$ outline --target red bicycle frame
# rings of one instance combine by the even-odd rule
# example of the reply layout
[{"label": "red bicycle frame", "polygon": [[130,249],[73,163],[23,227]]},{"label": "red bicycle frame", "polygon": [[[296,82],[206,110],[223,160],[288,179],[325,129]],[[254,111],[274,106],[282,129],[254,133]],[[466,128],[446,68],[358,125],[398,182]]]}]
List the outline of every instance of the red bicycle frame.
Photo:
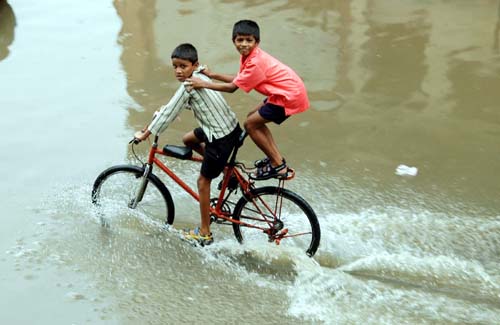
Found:
[{"label": "red bicycle frame", "polygon": [[[224,201],[224,197],[231,175],[234,175],[237,179],[243,192],[249,194],[251,184],[232,163],[225,166],[221,190],[218,197],[217,203],[215,207],[210,207],[210,213],[215,215],[220,218],[232,223],[236,223],[242,226],[259,229],[267,233],[270,229],[243,222],[239,220],[232,219],[230,213],[222,211],[222,206]],[[158,158],[155,156],[158,155],[177,158],[183,160],[187,160],[201,163],[203,159],[197,156],[191,156],[187,158],[179,158],[164,152],[163,150],[158,149],[157,139],[156,138],[149,151],[147,164],[151,166],[154,164],[160,168],[164,172],[176,183],[194,198],[199,203],[199,195]],[[272,215],[273,219],[279,219],[266,202],[260,200],[263,205],[266,209]],[[274,220],[252,218],[256,220],[264,222],[271,226]],[[255,208],[258,209],[259,213],[264,216],[264,214],[258,206],[254,203]],[[276,210],[281,210],[281,207]]]}]

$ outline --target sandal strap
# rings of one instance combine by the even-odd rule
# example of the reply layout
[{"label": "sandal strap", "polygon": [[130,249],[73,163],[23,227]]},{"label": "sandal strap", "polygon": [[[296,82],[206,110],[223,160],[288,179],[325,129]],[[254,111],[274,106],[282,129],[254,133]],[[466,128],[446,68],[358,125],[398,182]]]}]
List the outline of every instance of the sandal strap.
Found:
[{"label": "sandal strap", "polygon": [[[275,167],[272,167],[270,163],[264,166],[257,169],[256,177],[254,178],[259,179],[266,179],[274,177],[277,177],[281,176],[279,172],[283,170],[288,168],[284,159],[283,160],[282,164],[279,165]],[[282,174],[285,176],[286,174],[287,173]]]},{"label": "sandal strap", "polygon": [[270,162],[270,158],[268,157],[266,157],[255,161],[254,164],[254,166],[258,168],[260,167],[264,167],[264,166],[269,164]]},{"label": "sandal strap", "polygon": [[212,244],[214,241],[213,237],[211,233],[207,235],[201,235],[200,232],[200,227],[197,227],[191,230],[186,228],[182,234],[182,238],[187,241],[193,243],[197,244],[203,247]]},{"label": "sandal strap", "polygon": [[205,235],[203,235],[200,233],[201,229],[200,227],[197,227],[193,229],[192,230],[188,229],[185,230],[186,234],[192,237],[201,238],[199,239],[204,239],[209,240],[207,239],[212,239],[212,233]]},{"label": "sandal strap", "polygon": [[278,165],[279,166],[273,167],[271,166],[272,169],[277,172],[282,170],[286,168],[287,168],[286,162],[283,160],[282,164]]}]

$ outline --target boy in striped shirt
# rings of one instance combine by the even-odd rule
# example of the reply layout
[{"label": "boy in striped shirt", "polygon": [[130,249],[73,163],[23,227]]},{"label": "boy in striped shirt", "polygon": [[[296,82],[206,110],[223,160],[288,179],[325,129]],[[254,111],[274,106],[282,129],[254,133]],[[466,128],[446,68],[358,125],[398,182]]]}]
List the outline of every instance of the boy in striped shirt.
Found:
[{"label": "boy in striped shirt", "polygon": [[135,133],[135,138],[141,141],[145,140],[150,134],[158,135],[164,131],[168,126],[179,114],[183,108],[192,110],[195,118],[200,126],[184,135],[183,143],[203,156],[203,161],[197,183],[199,195],[201,222],[200,227],[185,232],[184,237],[196,240],[203,245],[210,245],[213,241],[213,237],[210,231],[210,187],[212,179],[218,177],[223,170],[232,150],[236,144],[242,131],[235,114],[220,93],[209,89],[193,89],[186,80],[192,76],[209,81],[208,77],[201,73],[202,69],[199,64],[196,48],[192,45],[185,43],[176,47],[171,56],[172,63],[176,79],[182,83],[174,95],[166,105],[162,106],[159,112],[155,113],[153,120],[146,129]]}]

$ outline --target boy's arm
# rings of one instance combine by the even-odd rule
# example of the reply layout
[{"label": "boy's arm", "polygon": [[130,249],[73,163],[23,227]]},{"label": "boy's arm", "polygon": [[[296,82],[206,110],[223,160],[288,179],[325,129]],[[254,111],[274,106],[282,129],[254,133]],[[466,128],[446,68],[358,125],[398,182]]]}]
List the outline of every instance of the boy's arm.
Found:
[{"label": "boy's arm", "polygon": [[223,74],[221,74],[213,72],[206,67],[201,71],[201,72],[210,78],[213,79],[227,83],[228,83],[232,82],[235,77],[235,75]]},{"label": "boy's arm", "polygon": [[220,74],[212,73],[211,77],[209,78],[224,82],[228,83],[232,82],[232,81],[235,77],[234,75],[224,74]]},{"label": "boy's arm", "polygon": [[153,120],[147,127],[140,131],[137,131],[134,135],[135,138],[142,141],[148,138],[152,134],[158,135],[164,131],[167,127],[179,114],[181,110],[185,105],[189,98],[189,96],[185,89],[185,88],[182,84],[178,89],[174,95],[166,105],[162,106],[159,112],[155,112],[153,116]]},{"label": "boy's arm", "polygon": [[187,86],[192,88],[194,89],[205,88],[214,90],[219,91],[232,93],[236,91],[238,88],[232,81],[220,83],[215,83],[208,81],[203,80],[199,78],[194,77],[190,77],[192,78],[187,79],[186,78]]}]

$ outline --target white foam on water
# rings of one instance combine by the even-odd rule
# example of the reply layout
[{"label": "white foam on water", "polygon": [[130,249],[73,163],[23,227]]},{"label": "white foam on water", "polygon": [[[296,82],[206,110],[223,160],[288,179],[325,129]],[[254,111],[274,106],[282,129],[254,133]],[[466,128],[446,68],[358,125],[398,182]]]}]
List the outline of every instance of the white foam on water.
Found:
[{"label": "white foam on water", "polygon": [[[378,209],[362,211],[358,214],[323,214],[320,220],[322,228],[322,241],[317,254],[313,260],[294,250],[285,250],[267,243],[252,243],[248,245],[235,245],[231,240],[211,246],[207,252],[218,252],[213,256],[240,256],[251,253],[263,264],[283,263],[284,259],[294,271],[289,283],[281,283],[280,287],[286,291],[290,302],[289,315],[311,321],[319,321],[329,323],[371,323],[398,324],[404,322],[426,323],[441,322],[475,322],[488,324],[499,317],[500,284],[498,274],[498,265],[484,264],[476,259],[490,260],[494,258],[499,237],[497,230],[500,225],[498,217],[481,219],[482,226],[478,228],[476,219],[435,214],[424,211],[419,213],[389,207],[385,212]],[[275,277],[265,277],[257,268],[252,274],[252,279],[261,285],[276,287]],[[228,267],[233,268],[238,264],[229,258]],[[241,274],[249,276],[248,268],[240,268]],[[456,247],[449,247],[452,242]]]},{"label": "white foam on water", "polygon": [[487,300],[495,301],[500,298],[500,285],[487,273],[482,265],[474,261],[466,261],[444,256],[436,256],[416,257],[409,254],[385,254],[381,255],[370,256],[357,260],[352,263],[340,267],[339,270],[349,273],[376,277],[424,287],[438,291],[449,292],[454,292],[458,295],[466,297],[472,292],[472,299],[476,298],[478,299],[483,298]]},{"label": "white foam on water", "polygon": [[374,280],[359,279],[339,270],[320,268],[315,270],[300,267],[301,269],[295,282],[288,290],[288,296],[291,302],[289,312],[296,317],[318,322],[324,322],[330,324],[398,324],[405,323],[432,324],[437,322],[446,323],[472,323],[493,324],[499,316],[498,308],[489,304],[467,301],[414,288],[408,288],[390,285]]},{"label": "white foam on water", "polygon": [[479,218],[457,217],[423,211],[417,212],[388,207],[384,209],[368,209],[356,214],[324,214],[320,221],[322,229],[322,241],[316,258],[322,266],[296,264],[297,278],[289,288],[290,312],[294,316],[331,323],[356,323],[397,324],[405,322],[415,323],[454,322],[495,323],[500,317],[500,278],[497,270],[500,265],[494,262],[500,238],[500,218]]}]

